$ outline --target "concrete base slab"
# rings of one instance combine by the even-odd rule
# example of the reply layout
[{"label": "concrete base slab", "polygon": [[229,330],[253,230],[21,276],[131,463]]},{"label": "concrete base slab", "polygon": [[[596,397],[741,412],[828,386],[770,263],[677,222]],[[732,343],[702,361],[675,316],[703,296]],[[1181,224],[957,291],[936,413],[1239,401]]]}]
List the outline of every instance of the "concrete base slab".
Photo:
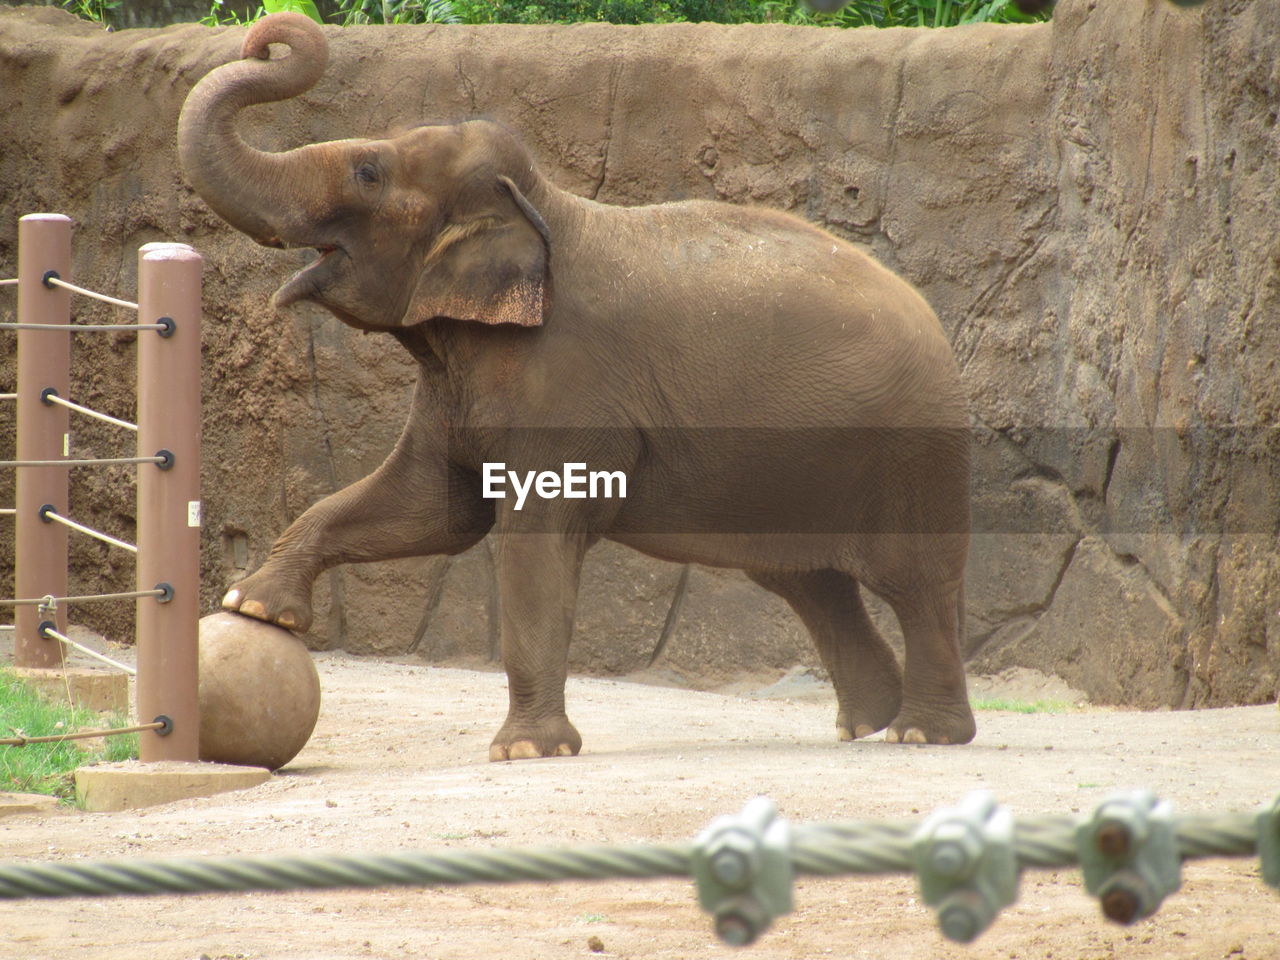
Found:
[{"label": "concrete base slab", "polygon": [[58,798],[42,794],[0,793],[0,819],[10,816],[29,814],[48,814],[58,812],[62,805]]},{"label": "concrete base slab", "polygon": [[13,672],[47,701],[66,704],[69,696],[73,706],[101,713],[127,715],[129,706],[129,677],[122,673],[83,667],[68,667],[64,669],[14,668]]},{"label": "concrete base slab", "polygon": [[219,793],[250,788],[271,779],[271,771],[261,768],[209,763],[166,761],[152,762],[128,761],[123,763],[94,765],[80,768],[75,773],[77,801],[84,810],[92,812],[118,811],[213,795]]}]

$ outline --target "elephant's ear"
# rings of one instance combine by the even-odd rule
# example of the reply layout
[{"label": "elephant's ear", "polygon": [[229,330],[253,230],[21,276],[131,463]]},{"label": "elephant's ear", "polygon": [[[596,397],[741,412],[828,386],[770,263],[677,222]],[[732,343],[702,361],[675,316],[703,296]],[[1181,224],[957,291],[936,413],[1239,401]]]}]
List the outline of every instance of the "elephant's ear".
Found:
[{"label": "elephant's ear", "polygon": [[509,178],[498,177],[498,205],[472,219],[447,225],[441,230],[427,255],[408,311],[413,322],[442,317],[492,324],[509,323],[525,326],[539,326],[543,323],[544,297],[550,250],[549,232],[543,218]]}]

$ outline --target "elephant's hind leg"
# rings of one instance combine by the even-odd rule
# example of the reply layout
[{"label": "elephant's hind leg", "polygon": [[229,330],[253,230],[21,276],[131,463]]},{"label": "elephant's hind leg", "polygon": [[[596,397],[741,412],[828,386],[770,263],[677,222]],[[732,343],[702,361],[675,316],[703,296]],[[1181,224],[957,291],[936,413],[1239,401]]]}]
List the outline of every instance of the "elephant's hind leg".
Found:
[{"label": "elephant's hind leg", "polygon": [[886,733],[886,741],[896,743],[962,744],[972,740],[977,729],[968,698],[966,680],[959,640],[959,626],[963,585],[956,582],[951,584],[917,585],[907,594],[886,597],[894,609],[903,631],[905,644],[904,691],[902,708]]},{"label": "elephant's hind leg", "polygon": [[857,581],[849,574],[831,569],[795,573],[771,573],[749,572],[751,579],[788,601],[809,631],[835,687],[838,701],[837,736],[843,740],[861,739],[889,726],[901,709],[902,676],[894,654],[871,621],[860,596]]}]

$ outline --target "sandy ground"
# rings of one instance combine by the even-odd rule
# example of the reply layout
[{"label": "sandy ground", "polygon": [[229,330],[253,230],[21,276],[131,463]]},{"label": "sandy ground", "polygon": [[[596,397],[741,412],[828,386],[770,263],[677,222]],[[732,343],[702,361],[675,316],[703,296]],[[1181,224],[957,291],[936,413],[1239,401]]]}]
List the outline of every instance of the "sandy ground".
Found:
[{"label": "sandy ground", "polygon": [[[505,681],[496,673],[324,655],[316,657],[325,693],[321,719],[308,748],[266,785],[247,791],[125,813],[89,814],[74,811],[0,819],[0,850],[7,861],[289,853],[301,851],[362,852],[690,839],[714,817],[764,793],[793,821],[915,817],[977,788],[990,788],[1019,815],[1087,810],[1114,789],[1149,786],[1184,811],[1250,810],[1280,792],[1280,719],[1274,706],[1178,713],[1145,713],[1076,709],[1063,714],[980,713],[978,740],[965,747],[902,747],[871,741],[840,745],[833,738],[834,703],[828,688],[802,675],[753,683],[756,692],[701,692],[628,681],[572,679],[569,711],[587,741],[579,758],[499,764],[486,763],[487,744],[505,709]],[[704,958],[734,955],[758,958],[1080,958],[1280,958],[1280,896],[1262,884],[1253,859],[1189,862],[1182,887],[1153,918],[1128,929],[1106,923],[1074,872],[1028,872],[1019,898],[973,946],[956,946],[941,937],[910,876],[797,881],[794,913],[779,919],[757,944],[740,952],[717,943],[689,881],[649,881],[0,903],[0,958],[101,958],[107,960],[450,958]],[[983,682],[982,691],[1037,698],[1058,692],[1025,677]]]}]

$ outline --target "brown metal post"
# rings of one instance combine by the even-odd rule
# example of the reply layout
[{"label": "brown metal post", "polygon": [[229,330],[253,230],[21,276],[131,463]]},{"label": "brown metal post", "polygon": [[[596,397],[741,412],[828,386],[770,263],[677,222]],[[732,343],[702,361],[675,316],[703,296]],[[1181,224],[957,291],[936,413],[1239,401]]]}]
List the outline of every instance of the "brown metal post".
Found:
[{"label": "brown metal post", "polygon": [[[16,457],[20,460],[61,460],[69,451],[69,410],[42,401],[42,392],[51,387],[64,397],[69,395],[70,333],[34,330],[17,331],[17,428]],[[64,467],[22,467],[17,470],[15,493],[15,591],[18,597],[67,596],[67,528],[40,519],[40,508],[48,503],[65,516],[68,504],[68,469]],[[71,252],[71,218],[57,214],[30,214],[19,220],[19,250],[18,321],[64,327],[70,323],[70,293],[62,288],[43,284],[47,271],[55,271],[63,280],[70,280]],[[33,606],[19,606],[15,613],[15,641],[14,666],[22,668],[59,668],[63,662],[62,645],[55,640],[39,637],[41,622],[52,621],[60,633],[67,629],[65,608],[60,607],[54,617]]]},{"label": "brown metal post", "polygon": [[145,732],[140,736],[140,759],[146,761],[199,759],[198,641],[200,554],[200,499],[201,255],[182,244],[149,244],[139,252],[139,323],[172,322],[171,335],[142,330],[138,340],[138,456],[153,456],[167,451],[171,466],[139,465],[137,491],[138,590],[150,590],[163,583],[171,588],[171,600],[139,599],[137,605],[137,708],[139,720],[146,723],[162,716],[172,721],[169,733]]}]

